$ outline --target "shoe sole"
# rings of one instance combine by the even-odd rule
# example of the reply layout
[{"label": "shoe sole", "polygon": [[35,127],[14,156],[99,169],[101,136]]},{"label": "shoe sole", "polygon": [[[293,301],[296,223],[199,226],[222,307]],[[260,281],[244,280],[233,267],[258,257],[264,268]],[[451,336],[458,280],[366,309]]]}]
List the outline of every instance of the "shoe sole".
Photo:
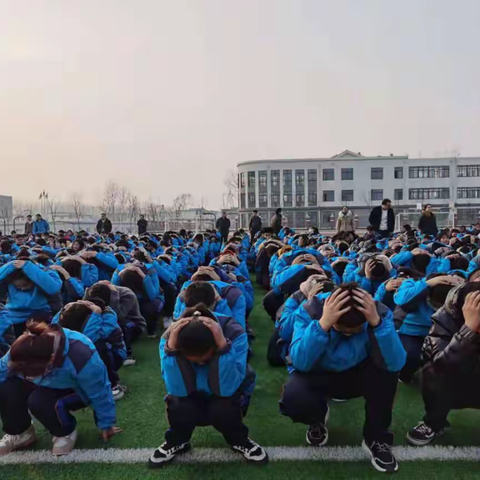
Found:
[{"label": "shoe sole", "polygon": [[307,444],[313,447],[321,447],[325,446],[328,442],[329,436],[329,434],[327,426],[329,420],[330,414],[330,409],[328,405],[327,406],[327,412],[325,416],[324,425],[327,430],[326,436],[324,440],[321,444],[315,445],[314,445],[309,441],[308,434],[308,430],[306,436],[306,440]]},{"label": "shoe sole", "polygon": [[31,439],[26,443],[23,444],[8,452],[2,453],[0,453],[0,457],[16,451],[19,451],[27,449],[37,442],[37,438],[35,435],[35,437]]},{"label": "shoe sole", "polygon": [[119,394],[115,396],[114,395],[114,400],[115,402],[120,400],[124,398],[125,394],[124,392],[121,392],[121,394]]},{"label": "shoe sole", "polygon": [[188,445],[185,447],[175,455],[172,459],[159,463],[153,462],[150,458],[148,464],[149,468],[154,469],[158,469],[167,466],[173,462],[177,457],[186,453],[191,449],[191,445]]},{"label": "shoe sole", "polygon": [[366,444],[364,440],[362,443],[362,447],[365,452],[370,456],[372,465],[378,472],[385,473],[394,473],[398,471],[399,469],[399,465],[397,461],[396,466],[393,472],[390,472],[386,469],[379,466],[375,461],[375,460],[374,456],[369,448]]},{"label": "shoe sole", "polygon": [[248,459],[243,456],[243,453],[232,448],[231,449],[232,451],[241,455],[244,457],[248,465],[256,465],[260,466],[268,464],[269,460],[269,457],[267,452],[265,452],[266,454],[265,458],[259,461],[253,460]]}]

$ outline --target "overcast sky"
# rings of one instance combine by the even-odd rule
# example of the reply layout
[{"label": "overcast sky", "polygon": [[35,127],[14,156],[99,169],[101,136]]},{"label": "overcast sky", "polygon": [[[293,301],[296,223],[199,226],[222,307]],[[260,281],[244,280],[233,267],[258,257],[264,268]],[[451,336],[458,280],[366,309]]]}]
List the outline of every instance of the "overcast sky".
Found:
[{"label": "overcast sky", "polygon": [[265,158],[326,157],[347,149],[372,155],[388,153],[432,156],[458,149],[464,155],[480,155],[480,0],[471,0],[221,0],[0,0],[0,194],[35,199],[42,189],[67,199],[73,191],[83,192],[85,201],[98,203],[103,186],[109,178],[128,187],[138,196],[168,204],[177,194],[185,192],[206,197],[210,208],[220,206],[224,175],[240,161]]}]

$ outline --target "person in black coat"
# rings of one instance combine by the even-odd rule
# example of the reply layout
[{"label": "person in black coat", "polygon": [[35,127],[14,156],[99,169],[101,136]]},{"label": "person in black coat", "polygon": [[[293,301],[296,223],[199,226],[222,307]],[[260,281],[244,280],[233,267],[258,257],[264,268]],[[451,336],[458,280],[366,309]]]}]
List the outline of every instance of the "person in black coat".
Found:
[{"label": "person in black coat", "polygon": [[432,210],[432,204],[426,204],[423,209],[422,215],[419,220],[418,228],[422,234],[427,235],[434,237],[438,234],[438,229],[437,225],[436,218]]},{"label": "person in black coat", "polygon": [[231,225],[230,219],[228,219],[227,214],[224,210],[221,217],[217,220],[216,225],[217,230],[220,232],[222,243],[226,243],[228,239],[230,227]]},{"label": "person in black coat", "polygon": [[447,424],[447,417],[451,409],[480,408],[480,282],[469,282],[450,291],[444,306],[432,317],[433,325],[423,345],[423,356],[425,364],[422,379],[422,393],[425,405],[426,414],[423,421],[407,433],[407,439],[412,445],[421,446],[429,444],[437,437],[442,435]]},{"label": "person in black coat", "polygon": [[275,215],[272,217],[271,222],[271,227],[273,230],[273,234],[278,235],[282,228],[282,209],[278,208],[276,211]]},{"label": "person in black coat", "polygon": [[98,221],[97,226],[97,231],[99,235],[104,234],[109,234],[111,233],[113,228],[111,222],[107,217],[105,213],[101,213],[101,219]]},{"label": "person in black coat", "polygon": [[249,228],[251,236],[251,242],[253,245],[255,235],[262,230],[262,221],[259,215],[258,214],[258,210],[254,210],[249,224]]},{"label": "person in black coat", "polygon": [[141,235],[146,233],[148,228],[148,222],[145,218],[144,215],[140,215],[140,218],[137,223],[138,229],[138,234]]},{"label": "person in black coat", "polygon": [[390,236],[394,232],[395,224],[395,215],[392,206],[391,200],[387,199],[384,199],[381,206],[376,207],[372,210],[369,218],[369,222],[371,226],[375,229],[381,238],[386,238]]}]

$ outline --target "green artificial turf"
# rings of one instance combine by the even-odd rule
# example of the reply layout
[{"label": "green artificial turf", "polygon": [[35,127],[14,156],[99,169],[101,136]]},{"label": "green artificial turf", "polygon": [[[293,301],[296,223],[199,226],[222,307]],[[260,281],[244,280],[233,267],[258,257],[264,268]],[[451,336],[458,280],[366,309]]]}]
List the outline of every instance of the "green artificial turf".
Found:
[{"label": "green artificial turf", "polygon": [[[120,371],[121,381],[130,388],[124,399],[117,403],[118,426],[124,427],[124,432],[111,440],[107,446],[119,448],[155,447],[163,442],[163,434],[167,427],[163,400],[165,392],[160,372],[158,348],[158,340],[144,339],[133,346],[138,365],[124,368]],[[278,414],[278,402],[287,374],[284,368],[274,368],[269,366],[266,360],[267,344],[274,325],[264,311],[261,303],[264,292],[257,288],[255,294],[255,308],[250,318],[250,324],[255,329],[254,355],[251,362],[257,373],[257,385],[245,423],[250,427],[250,436],[263,446],[305,446],[305,426],[294,423]],[[339,478],[369,478],[375,474],[367,462],[363,464],[322,464],[293,462],[272,464],[265,469],[254,470],[241,464],[229,465],[204,465],[193,466],[181,465],[169,467],[169,479],[191,478],[195,471],[195,478],[245,478],[254,476],[259,479],[272,478],[278,474],[298,473],[303,479],[321,475]],[[0,479],[30,478],[41,479],[49,477],[49,480],[67,478],[71,479],[91,477],[96,478],[158,478],[158,474],[152,473],[140,466],[110,465],[82,465],[54,466],[50,465],[32,466],[0,467]],[[329,425],[330,436],[329,445],[360,445],[362,438],[362,427],[364,415],[362,398],[342,404],[332,404]],[[423,417],[423,403],[417,386],[400,385],[394,412],[392,430],[396,433],[396,445],[405,445],[404,434]],[[480,411],[473,410],[453,411],[449,418],[453,428],[437,441],[437,445],[480,445]],[[444,463],[420,462],[401,464],[402,476],[407,474],[429,478],[471,476],[480,471],[480,467],[471,463]],[[91,410],[77,413],[79,436],[76,448],[105,448],[94,425]],[[196,429],[193,440],[194,447],[225,447],[223,439],[212,427]],[[37,423],[38,440],[35,449],[48,449],[51,445],[50,435]]]}]

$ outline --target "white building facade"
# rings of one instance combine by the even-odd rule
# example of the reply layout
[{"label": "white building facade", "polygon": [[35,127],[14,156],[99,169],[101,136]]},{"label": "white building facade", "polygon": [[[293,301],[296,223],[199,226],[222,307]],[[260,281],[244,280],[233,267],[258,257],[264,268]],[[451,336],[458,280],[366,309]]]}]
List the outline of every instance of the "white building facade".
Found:
[{"label": "white building facade", "polygon": [[368,157],[347,150],[331,158],[249,161],[238,164],[239,205],[240,225],[246,229],[253,210],[257,208],[265,226],[278,207],[283,209],[284,223],[295,228],[305,228],[311,225],[323,229],[334,228],[338,213],[345,204],[356,215],[358,227],[367,227],[370,210],[385,198],[390,198],[397,213],[404,212],[408,219],[408,212],[416,212],[419,204],[431,203],[437,212],[441,224],[454,211],[457,224],[477,223],[480,210],[480,157],[455,158],[410,158],[406,156],[388,156]]}]

